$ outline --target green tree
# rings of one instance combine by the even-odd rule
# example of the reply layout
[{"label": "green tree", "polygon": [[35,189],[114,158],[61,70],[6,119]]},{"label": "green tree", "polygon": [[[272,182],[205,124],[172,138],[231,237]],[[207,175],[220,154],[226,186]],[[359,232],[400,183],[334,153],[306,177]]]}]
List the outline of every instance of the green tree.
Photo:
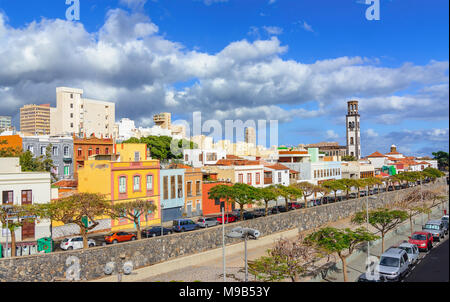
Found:
[{"label": "green tree", "polygon": [[[381,233],[382,243],[381,249],[381,253],[385,252],[384,251],[384,240],[386,233],[395,228],[401,223],[407,219],[408,215],[406,211],[400,210],[393,210],[385,208],[379,208],[381,209],[372,210],[368,212],[369,220],[369,224],[371,225]],[[356,213],[352,218],[352,222],[356,224],[365,224],[367,221],[367,215],[366,211],[362,211]]]},{"label": "green tree", "polygon": [[346,199],[349,199],[349,192],[351,191],[352,187],[356,187],[357,185],[357,183],[355,179],[349,179],[343,178],[345,179],[338,179],[337,181],[342,184],[345,188],[346,194]]},{"label": "green tree", "polygon": [[259,194],[261,198],[265,204],[265,216],[269,215],[268,214],[268,205],[270,201],[275,200],[278,198],[278,195],[275,187],[271,186],[268,187],[260,188],[259,189]]},{"label": "green tree", "polygon": [[303,192],[303,195],[305,206],[306,209],[308,207],[307,198],[312,195],[319,192],[323,192],[323,189],[319,186],[305,181],[292,185],[299,189]]},{"label": "green tree", "polygon": [[425,176],[431,179],[433,183],[439,178],[445,176],[445,173],[442,172],[437,169],[429,167],[427,168],[426,168],[422,171]]},{"label": "green tree", "polygon": [[298,282],[302,276],[304,276],[316,268],[315,263],[320,259],[321,253],[314,247],[303,243],[303,237],[300,237],[296,240],[292,240],[281,238],[275,244],[274,248],[267,250],[267,256],[263,256],[253,261],[249,261],[249,270],[256,278],[265,282],[282,281],[289,278],[292,282]]},{"label": "green tree", "polygon": [[297,200],[297,198],[299,198],[303,196],[303,191],[293,185],[285,186],[281,185],[277,185],[276,188],[277,193],[278,191],[278,196],[280,196],[284,198],[285,199],[285,203],[286,211],[289,211],[289,201],[292,200]]},{"label": "green tree", "polygon": [[329,180],[324,182],[320,185],[326,189],[334,192],[335,202],[337,198],[337,191],[343,191],[347,188],[342,184],[343,183],[336,180]]},{"label": "green tree", "polygon": [[350,155],[345,155],[341,157],[342,162],[343,161],[348,161],[346,162],[351,161],[356,161],[356,158],[354,156]]},{"label": "green tree", "polygon": [[234,202],[238,204],[240,208],[240,220],[243,220],[244,210],[244,205],[250,205],[255,203],[256,201],[261,199],[261,197],[258,190],[254,187],[246,184],[240,183],[235,183],[231,188],[231,198]]},{"label": "green tree", "polygon": [[[71,196],[63,198],[49,204],[44,204],[45,208],[41,212],[42,217],[48,218],[52,220],[61,222],[65,224],[73,223],[80,227],[80,234],[83,239],[83,244],[84,248],[88,248],[88,240],[87,236],[89,231],[96,227],[99,223],[97,217],[108,214],[111,210],[111,203],[105,199],[105,196],[97,193],[78,193]],[[86,224],[86,217],[91,223]]]},{"label": "green tree", "polygon": [[228,204],[232,204],[234,202],[233,195],[233,191],[231,186],[222,184],[220,184],[211,188],[208,194],[209,195],[209,199],[216,200],[224,200],[225,202],[225,207],[224,211],[227,212],[228,208]]},{"label": "green tree", "polygon": [[410,225],[411,236],[414,232],[413,227],[413,223],[412,218],[416,215],[422,213],[427,213],[431,211],[426,205],[423,201],[423,191],[420,189],[415,189],[411,191],[393,206],[397,207],[399,210],[403,210],[407,213]]},{"label": "green tree", "polygon": [[438,161],[438,165],[439,169],[448,171],[449,169],[449,152],[439,151],[438,152],[434,152],[431,154],[435,157],[433,158]]},{"label": "green tree", "polygon": [[[375,240],[379,237],[369,232],[363,228],[359,228],[355,230],[352,230],[348,228],[344,229],[338,229],[330,227],[325,227],[311,234],[305,238],[305,243],[315,247],[319,250],[328,255],[336,253],[342,262],[342,267],[344,282],[348,282],[347,267],[347,257],[352,254],[357,245],[361,243]],[[345,255],[344,252],[348,252]]]},{"label": "green tree", "polygon": [[152,201],[142,200],[139,199],[134,201],[118,203],[113,205],[108,212],[112,219],[123,218],[127,219],[134,223],[137,233],[137,239],[140,240],[141,238],[141,216],[146,216],[150,213],[156,211],[157,207]]}]

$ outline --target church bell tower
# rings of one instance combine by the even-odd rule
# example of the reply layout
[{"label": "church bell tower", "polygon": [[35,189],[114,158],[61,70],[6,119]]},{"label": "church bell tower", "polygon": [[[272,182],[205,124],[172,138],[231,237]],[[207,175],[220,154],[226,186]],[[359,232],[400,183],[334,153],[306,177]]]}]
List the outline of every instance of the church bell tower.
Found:
[{"label": "church bell tower", "polygon": [[348,101],[348,112],[346,116],[346,128],[347,150],[347,155],[354,156],[357,160],[361,158],[360,134],[360,117],[358,109],[358,101],[354,100],[350,100],[352,101]]}]

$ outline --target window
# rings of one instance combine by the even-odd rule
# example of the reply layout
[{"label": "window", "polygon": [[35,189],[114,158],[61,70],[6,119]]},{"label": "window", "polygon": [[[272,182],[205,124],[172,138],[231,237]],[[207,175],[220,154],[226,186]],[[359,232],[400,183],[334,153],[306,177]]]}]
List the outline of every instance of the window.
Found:
[{"label": "window", "polygon": [[172,183],[170,183],[171,189],[171,199],[175,199],[176,197],[176,180],[175,176],[171,176],[170,182]]},{"label": "window", "polygon": [[154,190],[153,189],[153,175],[147,175],[147,182],[146,187],[148,191]]},{"label": "window", "polygon": [[140,152],[135,152],[134,155],[134,161],[140,161]]},{"label": "window", "polygon": [[350,145],[354,145],[354,138],[352,137],[350,137]]},{"label": "window", "polygon": [[3,191],[2,196],[2,200],[3,204],[11,204],[12,206],[13,202],[13,191]]},{"label": "window", "polygon": [[69,147],[68,146],[64,146],[63,153],[64,151],[64,156],[68,157],[69,155]]},{"label": "window", "polygon": [[188,182],[187,183],[187,196],[190,197],[192,196],[192,182],[190,181]]},{"label": "window", "polygon": [[32,190],[22,190],[21,193],[21,201],[22,205],[28,204],[32,204]]},{"label": "window", "polygon": [[260,173],[258,173],[260,172],[256,173],[255,178],[255,180],[256,184],[260,184]]},{"label": "window", "polygon": [[64,166],[64,174],[65,176],[69,176],[70,174],[70,166]]},{"label": "window", "polygon": [[203,162],[203,156],[201,152],[199,155],[198,161],[199,160],[201,162]]},{"label": "window", "polygon": [[141,183],[140,178],[141,180],[140,176],[134,176],[133,179],[133,190],[136,191],[140,191],[141,189]]},{"label": "window", "polygon": [[100,148],[96,148],[95,154],[98,155],[100,154]]},{"label": "window", "polygon": [[45,155],[46,151],[46,147],[45,146],[41,146],[40,150],[40,154],[43,155]]},{"label": "window", "polygon": [[70,113],[70,118],[73,118],[73,113]]},{"label": "window", "polygon": [[70,123],[70,127],[73,128],[74,126],[74,124],[72,123]]},{"label": "window", "polygon": [[92,147],[91,149],[90,147],[88,150],[88,156],[91,156],[93,151]]},{"label": "window", "polygon": [[280,172],[278,172],[278,183],[281,183],[282,181],[282,173]]},{"label": "window", "polygon": [[178,175],[177,189],[178,195],[177,197],[180,198],[184,197],[183,196],[183,177],[182,175]]},{"label": "window", "polygon": [[317,172],[318,171],[314,170],[314,178],[317,178]]},{"label": "window", "polygon": [[109,155],[107,154],[109,154],[109,149],[107,146],[105,149],[105,154]]},{"label": "window", "polygon": [[[73,99],[73,93],[71,93],[70,96],[71,99]],[[72,103],[71,106],[72,104],[71,108],[74,108],[72,107],[73,105]]]},{"label": "window", "polygon": [[126,178],[125,176],[121,176],[119,179],[119,193],[126,193]]},{"label": "window", "polygon": [[202,195],[201,192],[201,181],[196,181],[196,195],[198,196]]},{"label": "window", "polygon": [[82,153],[82,148],[78,148],[78,149],[77,153],[80,158],[83,154],[82,155],[83,151]]},{"label": "window", "polygon": [[53,156],[57,156],[58,154],[58,147],[54,146],[52,148],[52,152]]},{"label": "window", "polygon": [[239,183],[243,183],[243,174],[238,174],[238,181]]},{"label": "window", "polygon": [[31,152],[33,155],[34,153],[34,146],[32,145],[28,145],[27,150]]},{"label": "window", "polygon": [[250,185],[252,184],[252,174],[251,173],[247,173],[247,184]]},{"label": "window", "polygon": [[186,163],[188,160],[188,156],[189,155],[185,154],[185,159]]},{"label": "window", "polygon": [[73,103],[71,103],[70,106],[71,109],[73,109]]},{"label": "window", "polygon": [[163,179],[163,199],[167,200],[168,198],[168,176],[164,176]]}]

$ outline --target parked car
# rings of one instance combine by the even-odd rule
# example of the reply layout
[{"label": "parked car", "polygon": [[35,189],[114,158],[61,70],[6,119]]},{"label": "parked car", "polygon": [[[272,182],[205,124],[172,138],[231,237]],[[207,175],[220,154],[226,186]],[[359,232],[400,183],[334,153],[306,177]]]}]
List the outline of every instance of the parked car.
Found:
[{"label": "parked car", "polygon": [[260,209],[255,209],[253,212],[253,213],[255,216],[255,218],[261,217],[265,216],[265,208],[258,208]]},{"label": "parked car", "polygon": [[449,215],[445,215],[441,217],[441,221],[445,221],[449,222]]},{"label": "parked car", "polygon": [[219,223],[217,219],[217,217],[202,217],[198,219],[197,223],[200,227],[205,228],[206,228],[218,225]]},{"label": "parked car", "polygon": [[448,231],[449,227],[449,221],[447,220],[441,220],[442,224],[443,224],[444,234],[447,235],[449,230]]},{"label": "parked car", "polygon": [[303,203],[295,202],[290,202],[288,203],[289,207],[290,210],[303,208],[304,204]]},{"label": "parked car", "polygon": [[407,242],[402,242],[398,247],[399,249],[403,249],[407,254],[408,255],[408,259],[410,266],[411,266],[417,263],[419,256],[419,250],[417,246],[417,245]]},{"label": "parked car", "polygon": [[[141,233],[143,238],[161,236],[161,226],[155,226],[148,229],[142,230],[142,232]],[[164,226],[162,231],[163,235],[165,235],[172,234],[172,230],[168,228],[164,228]]]},{"label": "parked car", "polygon": [[[224,215],[225,223],[231,223],[237,221],[238,218],[239,217],[234,214],[226,214]],[[222,224],[222,216],[219,216],[216,218],[219,224]]]},{"label": "parked car", "polygon": [[406,252],[402,249],[396,248],[390,248],[384,252],[381,256],[380,261],[377,267],[379,274],[383,276],[387,281],[399,281],[408,273],[409,269],[409,265],[408,256]]},{"label": "parked car", "polygon": [[135,234],[127,232],[120,231],[118,232],[111,233],[105,236],[104,237],[105,242],[114,244],[120,242],[133,241],[137,238]]},{"label": "parked car", "polygon": [[350,193],[349,196],[349,198],[357,198],[357,193]]},{"label": "parked car", "polygon": [[442,224],[441,220],[429,220],[422,228],[422,230],[426,231],[432,234],[433,236],[434,241],[435,241],[439,242],[441,238],[444,238],[445,236],[445,232],[443,222]]},{"label": "parked car", "polygon": [[419,250],[425,251],[429,251],[433,246],[433,237],[431,233],[427,232],[414,232],[410,238],[409,236],[409,243],[414,244],[418,247]]},{"label": "parked car", "polygon": [[[80,236],[75,236],[77,237],[72,237],[66,238],[61,242],[60,247],[61,249],[66,250],[70,250],[83,249],[83,238]],[[89,247],[93,247],[97,245],[93,239],[88,239],[88,245]]]},{"label": "parked car", "polygon": [[282,212],[287,212],[287,211],[285,206],[275,206],[271,208],[271,210],[272,214],[276,214]]},{"label": "parked car", "polygon": [[173,220],[173,227],[172,229],[177,232],[182,232],[195,230],[199,228],[200,226],[190,219],[177,219]]}]

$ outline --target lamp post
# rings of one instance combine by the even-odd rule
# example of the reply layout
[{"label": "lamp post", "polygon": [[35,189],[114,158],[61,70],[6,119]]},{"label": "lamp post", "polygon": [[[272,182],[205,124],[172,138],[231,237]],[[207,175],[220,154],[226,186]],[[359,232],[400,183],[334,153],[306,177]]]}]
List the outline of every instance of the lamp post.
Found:
[{"label": "lamp post", "polygon": [[223,277],[225,283],[226,281],[226,267],[225,250],[225,232],[224,215],[224,208],[223,206],[221,210],[222,214],[222,235],[223,253]]},{"label": "lamp post", "polygon": [[227,237],[232,238],[243,238],[244,240],[245,252],[245,282],[248,282],[248,269],[247,250],[247,238],[256,239],[260,236],[260,232],[258,230],[247,228],[237,227],[231,230],[231,232],[227,234]]}]

